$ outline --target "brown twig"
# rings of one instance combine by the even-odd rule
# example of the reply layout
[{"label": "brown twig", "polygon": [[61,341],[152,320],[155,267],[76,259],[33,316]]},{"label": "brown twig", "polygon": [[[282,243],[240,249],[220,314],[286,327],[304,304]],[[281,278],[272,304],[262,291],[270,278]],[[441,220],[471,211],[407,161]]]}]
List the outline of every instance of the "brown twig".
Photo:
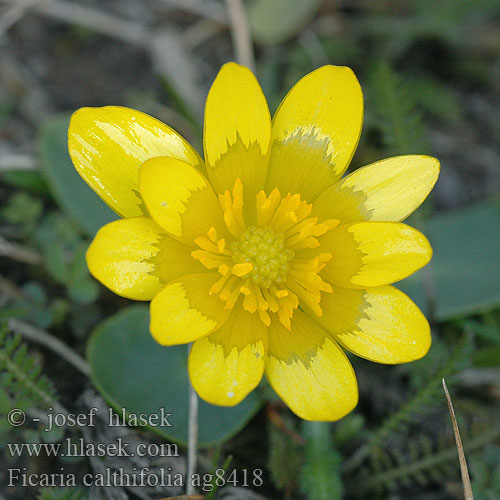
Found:
[{"label": "brown twig", "polygon": [[456,418],[452,402],[444,379],[443,377],[442,382],[452,422],[458,454],[460,465],[465,500],[474,500],[469,474],[464,451]]},{"label": "brown twig", "polygon": [[287,425],[277,410],[269,403],[266,408],[267,417],[272,424],[277,428],[281,430],[289,436],[291,440],[301,445],[305,445],[305,439],[299,434],[295,431],[289,427]]},{"label": "brown twig", "polygon": [[166,4],[179,9],[205,18],[218,23],[221,24],[227,25],[228,22],[226,13],[220,4],[212,0],[161,0]]},{"label": "brown twig", "polygon": [[27,264],[38,265],[42,263],[42,256],[33,250],[18,244],[12,243],[0,236],[0,255]]},{"label": "brown twig", "polygon": [[16,108],[24,118],[38,127],[41,123],[45,121],[52,111],[52,107],[49,99],[40,81],[34,72],[24,63],[14,56],[14,51],[10,50],[6,47],[0,48],[0,77],[8,92],[14,96],[18,102]]},{"label": "brown twig", "polygon": [[20,288],[15,284],[11,282],[2,276],[0,274],[0,297],[5,297],[11,299],[17,300],[21,298],[23,294]]},{"label": "brown twig", "polygon": [[0,37],[5,33],[14,25],[26,15],[29,10],[33,8],[37,4],[45,0],[22,0],[15,3],[2,14],[2,18],[0,20]]},{"label": "brown twig", "polygon": [[183,44],[187,49],[192,50],[200,46],[208,40],[218,34],[222,31],[227,29],[227,27],[221,24],[212,21],[208,19],[202,19],[183,30],[180,36]]},{"label": "brown twig", "polygon": [[10,329],[20,334],[24,337],[31,341],[38,343],[47,347],[59,355],[71,364],[86,376],[90,376],[90,368],[87,362],[68,346],[57,338],[49,333],[41,329],[23,321],[14,318],[8,319],[8,325]]},{"label": "brown twig", "polygon": [[236,60],[241,64],[246,66],[255,73],[255,64],[250,27],[248,21],[248,17],[242,0],[225,0],[228,11],[232,36],[235,48]]},{"label": "brown twig", "polygon": [[134,22],[128,21],[124,19],[120,19],[113,15],[107,14],[99,10],[73,2],[60,0],[55,3],[44,5],[40,5],[37,10],[45,14],[63,21],[79,24],[87,27],[91,29],[127,42],[139,45],[143,43],[147,36],[148,31],[146,27]]},{"label": "brown twig", "polygon": [[146,49],[149,53],[152,61],[157,72],[164,77],[172,86],[189,109],[196,123],[202,123],[204,103],[204,99],[199,80],[199,75],[195,61],[192,54],[186,48],[183,44],[180,36],[180,32],[172,27],[157,30],[151,34]]},{"label": "brown twig", "polygon": [[[135,22],[125,20],[104,12],[100,10],[77,3],[65,0],[47,0],[42,2],[36,2],[32,7],[35,11],[59,20],[76,24],[86,27],[94,31],[137,45],[142,45],[147,38],[148,34],[147,27]],[[5,3],[16,4],[17,0],[0,0]]]},{"label": "brown twig", "polygon": [[0,171],[32,171],[37,169],[37,163],[34,157],[29,155],[21,154],[10,153],[0,155]]},{"label": "brown twig", "polygon": [[[135,22],[109,14],[96,8],[90,7],[66,0],[46,0],[33,6],[33,10],[49,17],[65,22],[82,26],[101,34],[112,37],[142,48],[149,54],[157,72],[167,80],[186,104],[195,120],[200,121],[203,114],[204,94],[198,81],[198,73],[196,64],[192,64],[193,56],[184,46],[179,33],[171,26],[155,29],[145,23]],[[0,0],[0,3],[15,4],[16,0]]]}]

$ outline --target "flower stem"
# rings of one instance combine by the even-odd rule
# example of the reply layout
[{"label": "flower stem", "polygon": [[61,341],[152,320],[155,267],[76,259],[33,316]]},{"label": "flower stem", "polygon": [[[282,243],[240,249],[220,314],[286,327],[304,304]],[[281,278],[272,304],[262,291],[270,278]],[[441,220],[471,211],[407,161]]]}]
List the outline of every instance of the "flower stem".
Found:
[{"label": "flower stem", "polygon": [[[198,441],[198,397],[190,381],[189,382],[189,393],[188,440],[187,466],[186,485],[186,491],[187,495],[192,495],[196,493],[193,485],[192,484],[192,479],[196,468]],[[189,343],[188,348],[188,354],[192,346],[193,345]]]}]

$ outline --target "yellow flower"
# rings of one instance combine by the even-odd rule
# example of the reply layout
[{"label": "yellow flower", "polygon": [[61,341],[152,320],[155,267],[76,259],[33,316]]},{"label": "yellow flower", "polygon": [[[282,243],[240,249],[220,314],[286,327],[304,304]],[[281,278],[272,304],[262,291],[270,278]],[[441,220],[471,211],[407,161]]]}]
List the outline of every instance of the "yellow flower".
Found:
[{"label": "yellow flower", "polygon": [[207,97],[204,128],[204,162],[191,146],[172,129],[142,112],[120,107],[82,108],[73,115],[69,130],[69,150],[77,171],[110,207],[124,218],[100,228],[87,253],[87,263],[92,274],[115,293],[131,299],[151,301],[151,334],[163,346],[194,342],[188,362],[190,378],[200,397],[213,404],[231,406],[241,401],[258,385],[264,372],[272,387],[298,416],[312,420],[337,420],[349,412],[358,404],[356,376],[342,348],[373,361],[392,364],[412,361],[425,355],[431,343],[428,322],[413,302],[390,284],[406,277],[429,262],[432,251],[424,235],[401,222],[419,206],[435,184],[439,171],[439,161],[426,156],[400,156],[376,162],[340,179],[349,164],[359,140],[363,114],[363,95],[354,73],[347,67],[324,66],[301,79],[284,98],[272,122],[264,95],[254,75],[246,68],[230,62],[222,67]]}]

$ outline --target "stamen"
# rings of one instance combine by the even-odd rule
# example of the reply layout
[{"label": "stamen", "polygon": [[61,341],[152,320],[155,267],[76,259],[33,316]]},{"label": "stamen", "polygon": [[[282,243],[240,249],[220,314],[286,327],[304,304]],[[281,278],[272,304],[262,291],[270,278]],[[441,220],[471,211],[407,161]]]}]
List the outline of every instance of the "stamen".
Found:
[{"label": "stamen", "polygon": [[195,250],[191,252],[191,256],[196,260],[198,260],[208,269],[213,269],[220,266],[222,264],[230,262],[229,257],[222,255],[215,254],[202,250]]},{"label": "stamen", "polygon": [[207,233],[208,236],[211,241],[215,243],[216,241],[217,243],[217,233],[216,229],[212,226]]},{"label": "stamen", "polygon": [[223,194],[219,195],[219,200],[223,213],[225,223],[229,231],[233,237],[238,238],[245,229],[245,225],[243,213],[243,186],[241,180],[238,178],[235,182],[233,189],[232,194],[227,190]]},{"label": "stamen", "polygon": [[217,294],[229,309],[235,307],[241,295],[242,299],[241,306],[250,313],[256,313],[268,327],[275,316],[286,329],[291,329],[291,319],[300,302],[308,306],[318,317],[323,313],[320,304],[322,292],[331,293],[333,288],[318,275],[332,256],[328,253],[322,252],[311,258],[297,258],[295,252],[302,249],[320,247],[320,237],[339,224],[338,220],[330,219],[319,222],[317,217],[310,217],[312,206],[297,194],[282,196],[276,187],[269,195],[262,191],[256,195],[256,225],[246,227],[243,210],[243,183],[237,179],[231,192],[227,190],[218,197],[227,229],[218,233],[229,234],[235,239],[231,242],[219,237],[216,229],[212,226],[206,234],[195,239],[198,250],[194,250],[191,255],[209,269],[217,269],[221,277],[211,286],[210,294]]},{"label": "stamen", "polygon": [[239,263],[234,265],[232,269],[232,273],[238,277],[242,277],[246,275],[252,271],[254,266],[250,263],[246,262],[243,263]]},{"label": "stamen", "polygon": [[217,243],[217,248],[219,253],[225,253],[225,241],[224,239],[220,239]]},{"label": "stamen", "polygon": [[251,293],[246,295],[243,301],[243,308],[251,313],[255,313],[256,312],[258,308],[258,304],[256,294],[251,292]]}]

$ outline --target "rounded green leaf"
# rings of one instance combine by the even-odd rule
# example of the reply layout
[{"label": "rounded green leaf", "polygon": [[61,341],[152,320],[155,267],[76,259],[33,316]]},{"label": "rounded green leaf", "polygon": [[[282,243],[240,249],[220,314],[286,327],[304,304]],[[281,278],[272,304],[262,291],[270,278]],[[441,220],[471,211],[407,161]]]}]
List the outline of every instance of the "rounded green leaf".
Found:
[{"label": "rounded green leaf", "polygon": [[41,158],[42,172],[54,197],[63,210],[80,224],[88,235],[93,236],[100,227],[119,217],[114,213],[82,179],[74,168],[68,152],[67,141],[67,133],[69,122],[69,115],[62,115],[48,121],[41,129]]},{"label": "rounded green leaf", "polygon": [[[427,268],[420,271],[401,282],[399,287],[406,293],[426,312],[428,300],[425,287],[432,289],[432,301],[436,319],[442,321],[486,311],[500,304],[500,232],[500,205],[496,201],[465,208],[457,212],[441,214],[432,217],[420,228],[428,238],[434,251],[433,259]],[[424,286],[425,273],[428,284]]]},{"label": "rounded green leaf", "polygon": [[[128,307],[100,324],[91,336],[87,348],[87,356],[90,364],[92,381],[101,394],[113,408],[119,411],[124,407],[127,414],[158,414],[161,409],[173,415],[167,420],[172,426],[157,426],[149,428],[170,440],[183,444],[187,443],[188,399],[187,345],[168,347],[157,344],[149,334],[149,320],[148,307],[141,305]],[[232,408],[214,406],[199,400],[199,446],[207,446],[226,440],[238,432],[257,411],[261,403],[259,395],[254,391],[240,404]]]}]

